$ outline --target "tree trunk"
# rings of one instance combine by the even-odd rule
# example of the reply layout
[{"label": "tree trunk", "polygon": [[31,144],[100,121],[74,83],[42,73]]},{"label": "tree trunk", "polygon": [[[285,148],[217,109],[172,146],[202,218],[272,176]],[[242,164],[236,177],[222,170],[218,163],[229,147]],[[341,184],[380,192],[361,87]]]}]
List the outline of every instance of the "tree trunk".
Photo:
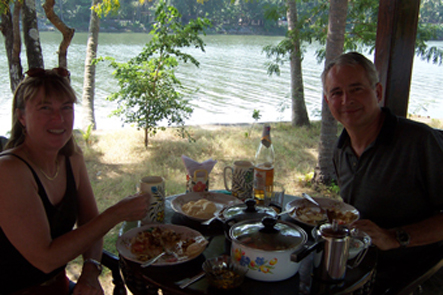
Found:
[{"label": "tree trunk", "polygon": [[23,33],[26,50],[28,64],[28,68],[44,68],[44,64],[37,22],[36,10],[35,5],[35,0],[26,0],[23,2],[22,15],[22,21]]},{"label": "tree trunk", "polygon": [[[334,145],[337,139],[337,123],[331,113],[325,100],[323,98],[322,103],[322,116],[318,163],[314,177],[314,182],[326,184],[330,184],[332,180],[336,178],[332,160]],[[333,59],[338,56],[343,52],[346,21],[348,5],[348,0],[330,0],[330,7],[328,31],[326,47],[326,55],[325,66]]]},{"label": "tree trunk", "polygon": [[148,148],[149,140],[148,128],[144,128],[144,133],[145,137],[144,138],[144,142],[145,148]]},{"label": "tree trunk", "polygon": [[5,40],[5,48],[8,61],[10,80],[10,88],[13,93],[21,80],[23,75],[23,71],[20,58],[21,49],[20,22],[20,13],[22,6],[22,2],[17,0],[14,6],[14,10],[12,16],[9,10],[1,16],[1,21],[0,28]]},{"label": "tree trunk", "polygon": [[[55,0],[46,0],[43,6],[47,17],[50,22],[62,33],[63,39],[61,43],[60,43],[58,55],[59,55],[59,67],[68,68],[67,63],[67,50],[71,42],[75,32],[75,30],[65,25],[61,19],[56,15],[53,9],[55,4]],[[30,0],[25,0],[28,1]]]},{"label": "tree trunk", "polygon": [[[96,12],[92,8],[91,12],[89,28],[89,34],[87,43],[85,63],[84,78],[82,100],[82,127],[85,131],[91,123],[94,131],[97,128],[95,119],[94,106],[95,84],[95,74],[96,66],[91,62],[96,58],[98,45],[98,40],[100,25],[100,20]],[[93,0],[92,5],[93,7],[100,3],[102,0]]]},{"label": "tree trunk", "polygon": [[295,0],[287,0],[288,7],[287,14],[289,34],[293,44],[293,49],[291,53],[290,62],[291,84],[292,115],[292,126],[309,126],[310,124],[307,112],[304,96],[304,91],[302,73],[302,63],[300,45],[299,36],[297,26],[297,9]]}]

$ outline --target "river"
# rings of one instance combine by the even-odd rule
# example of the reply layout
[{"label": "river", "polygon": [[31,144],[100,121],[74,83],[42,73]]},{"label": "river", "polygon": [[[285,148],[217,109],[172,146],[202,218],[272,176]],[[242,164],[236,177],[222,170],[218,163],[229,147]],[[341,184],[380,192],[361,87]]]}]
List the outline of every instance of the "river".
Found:
[{"label": "river", "polygon": [[[265,65],[268,61],[261,49],[266,45],[278,43],[283,37],[266,36],[210,35],[203,37],[206,44],[205,52],[193,49],[187,49],[200,63],[200,68],[190,64],[181,65],[177,73],[178,78],[189,92],[188,97],[194,107],[194,112],[186,124],[190,125],[220,123],[250,123],[254,121],[252,114],[254,109],[260,110],[261,117],[260,121],[291,121],[290,102],[290,77],[288,64],[281,66],[281,76],[268,76]],[[443,67],[423,61],[416,57],[414,63],[409,108],[409,113],[436,118],[443,118]],[[116,81],[112,75],[112,69],[104,62],[97,65],[96,76],[95,111],[98,129],[122,128],[121,118],[108,116],[117,104],[105,100],[109,94],[118,90]],[[98,56],[111,56],[122,63],[138,54],[149,39],[149,35],[140,33],[101,33],[99,37]],[[310,119],[315,120],[320,118],[321,102],[321,91],[320,74],[324,65],[318,63],[315,56],[316,45],[306,45],[302,66],[305,91],[305,97]],[[76,33],[68,52],[68,66],[70,70],[73,86],[81,99],[82,91],[87,33]],[[3,69],[0,73],[0,82],[3,86],[0,90],[0,135],[6,135],[10,128],[12,95],[10,91],[7,61],[4,46],[0,46],[0,64]],[[41,32],[42,47],[46,68],[58,67],[57,51],[61,38],[60,33],[50,32]],[[76,117],[75,128],[80,128],[81,116],[81,103],[76,108]],[[23,51],[22,56],[23,67],[27,69],[26,56]],[[429,44],[443,47],[443,41],[436,41]]]}]

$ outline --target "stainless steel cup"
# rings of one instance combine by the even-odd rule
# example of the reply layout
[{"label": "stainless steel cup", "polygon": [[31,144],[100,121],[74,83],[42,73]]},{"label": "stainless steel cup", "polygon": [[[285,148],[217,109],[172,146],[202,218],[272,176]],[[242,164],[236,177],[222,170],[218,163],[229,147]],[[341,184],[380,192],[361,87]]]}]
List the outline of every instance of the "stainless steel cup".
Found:
[{"label": "stainless steel cup", "polygon": [[316,274],[320,279],[327,281],[335,281],[344,279],[346,272],[350,242],[349,230],[348,228],[330,224],[325,224],[320,226],[319,233],[324,243],[323,251],[319,255],[320,260],[317,265]]}]

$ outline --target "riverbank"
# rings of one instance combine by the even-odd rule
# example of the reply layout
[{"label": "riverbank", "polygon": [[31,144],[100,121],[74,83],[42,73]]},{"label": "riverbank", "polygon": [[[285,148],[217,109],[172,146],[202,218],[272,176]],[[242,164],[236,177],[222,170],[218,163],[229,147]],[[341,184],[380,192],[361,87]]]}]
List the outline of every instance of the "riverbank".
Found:
[{"label": "riverbank", "polygon": [[[279,36],[284,37],[287,32],[287,24],[284,24],[270,29],[260,25],[226,25],[209,28],[205,30],[205,34],[217,34],[240,35],[254,35]],[[133,26],[130,22],[126,21],[107,19],[103,19],[100,23],[100,33],[149,33],[152,28],[148,27],[143,24],[138,24],[138,26]],[[57,29],[51,24],[47,24],[42,21],[39,24],[39,31],[44,32],[57,32]],[[76,33],[89,33],[89,28],[86,23],[84,26],[76,26]]]}]

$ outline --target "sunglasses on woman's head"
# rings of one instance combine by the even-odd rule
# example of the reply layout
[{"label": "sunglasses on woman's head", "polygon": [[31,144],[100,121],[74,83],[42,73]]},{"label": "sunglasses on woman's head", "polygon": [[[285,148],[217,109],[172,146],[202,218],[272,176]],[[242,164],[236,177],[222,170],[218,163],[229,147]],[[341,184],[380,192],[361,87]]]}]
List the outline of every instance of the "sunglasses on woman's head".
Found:
[{"label": "sunglasses on woman's head", "polygon": [[25,74],[30,77],[41,77],[50,76],[54,74],[54,73],[59,76],[65,78],[67,77],[68,78],[70,77],[70,73],[67,69],[60,67],[56,68],[51,69],[53,70],[48,70],[41,68],[33,68],[28,70]]}]

